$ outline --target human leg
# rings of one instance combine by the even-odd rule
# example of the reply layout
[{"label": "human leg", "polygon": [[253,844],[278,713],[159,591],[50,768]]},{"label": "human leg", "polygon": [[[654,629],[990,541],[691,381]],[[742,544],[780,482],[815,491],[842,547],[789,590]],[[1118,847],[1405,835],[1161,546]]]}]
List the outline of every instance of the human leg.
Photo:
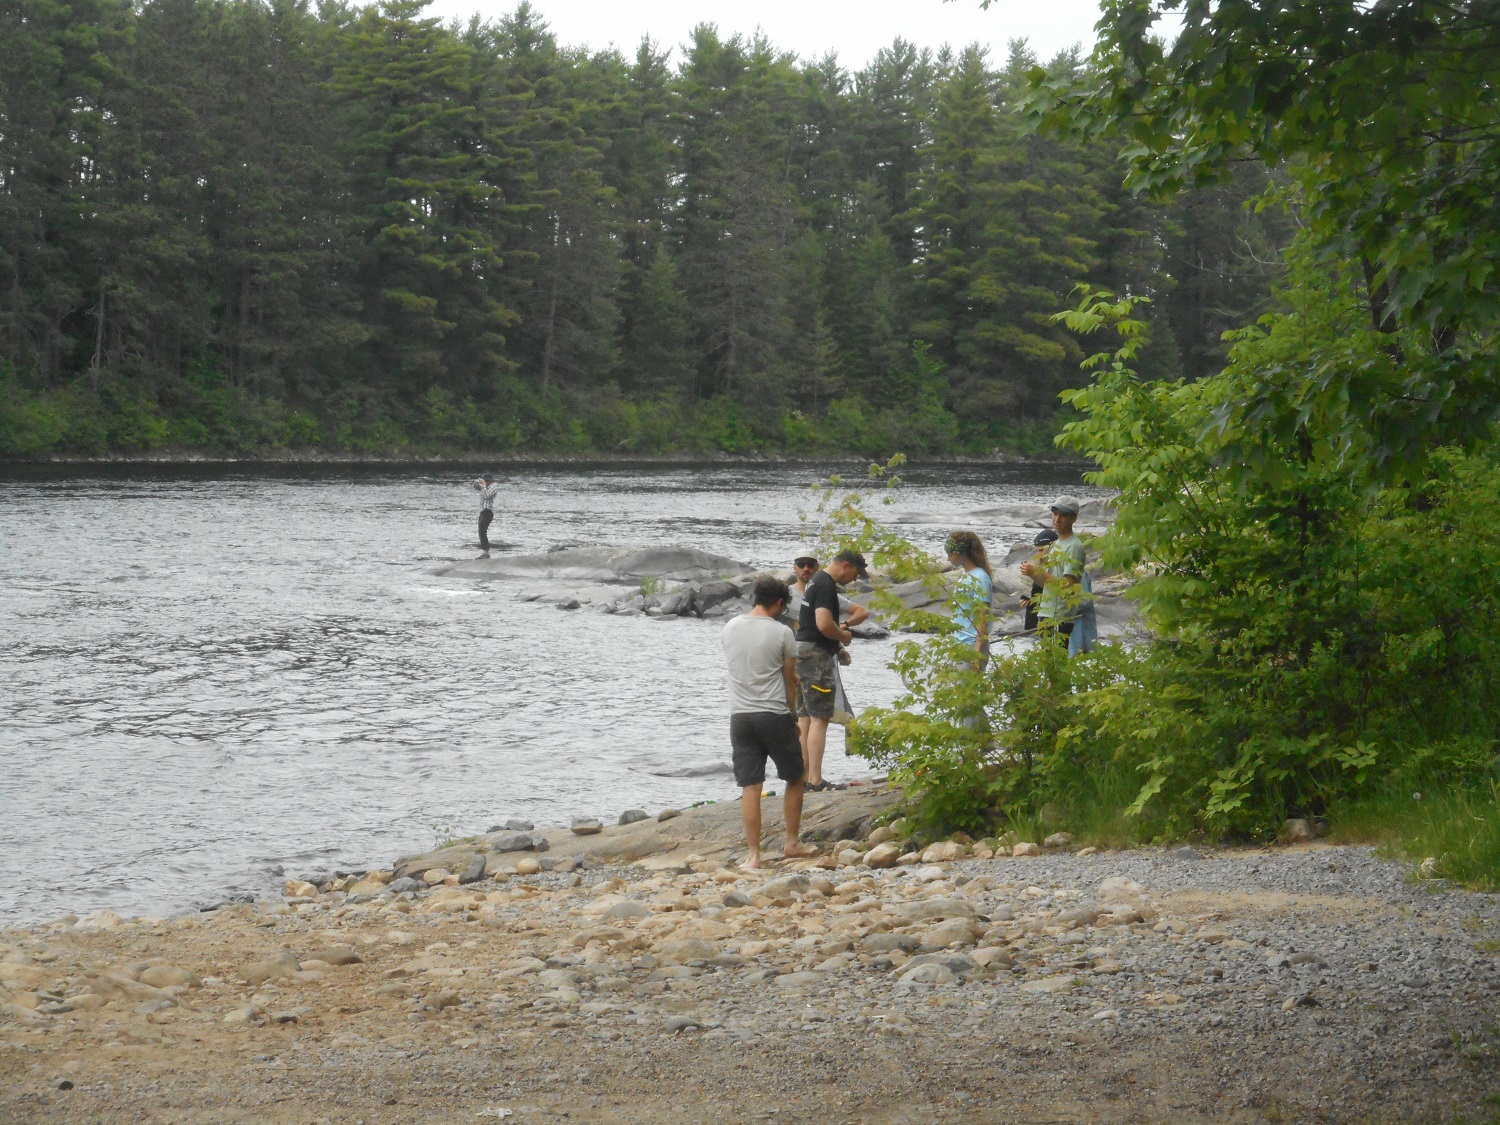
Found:
[{"label": "human leg", "polygon": [[478,526],[480,548],[487,551],[491,548],[486,534],[493,517],[493,512],[487,508],[480,511]]},{"label": "human leg", "polygon": [[764,750],[776,766],[778,776],[785,784],[783,804],[785,828],[784,855],[789,858],[817,854],[817,847],[801,844],[799,837],[806,773],[798,740],[798,727],[790,715],[780,716],[764,716],[761,725]]},{"label": "human leg", "polygon": [[805,750],[807,773],[806,780],[808,784],[818,788],[823,784],[822,772],[826,743],[826,738],[829,722],[829,718],[810,717]]},{"label": "human leg", "polygon": [[746,857],[740,866],[752,870],[760,867],[761,807],[762,784],[742,787],[742,816],[747,846]]}]

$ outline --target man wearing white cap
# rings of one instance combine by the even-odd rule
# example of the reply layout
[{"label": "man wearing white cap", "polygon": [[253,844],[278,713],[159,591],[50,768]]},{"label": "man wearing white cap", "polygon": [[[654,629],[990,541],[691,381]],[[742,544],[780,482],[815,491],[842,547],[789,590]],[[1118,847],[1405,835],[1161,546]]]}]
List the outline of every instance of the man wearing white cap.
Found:
[{"label": "man wearing white cap", "polygon": [[1040,621],[1051,623],[1065,644],[1073,630],[1077,609],[1069,602],[1076,599],[1076,590],[1071,598],[1067,587],[1076,586],[1082,581],[1085,564],[1085,551],[1082,541],[1072,532],[1079,510],[1079,501],[1069,494],[1057,498],[1050,506],[1052,525],[1058,537],[1042,561],[1027,560],[1020,565],[1021,572],[1042,586],[1042,591],[1036,605]]}]

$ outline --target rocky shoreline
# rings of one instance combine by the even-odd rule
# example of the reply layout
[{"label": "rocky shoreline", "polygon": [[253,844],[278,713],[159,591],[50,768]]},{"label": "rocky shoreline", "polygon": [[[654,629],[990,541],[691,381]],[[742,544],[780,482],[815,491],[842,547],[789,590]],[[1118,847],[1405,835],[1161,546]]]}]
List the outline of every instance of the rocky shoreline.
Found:
[{"label": "rocky shoreline", "polygon": [[[1500,1076],[1500,1036],[1495,1032],[1500,914],[1495,898],[1422,882],[1362,847],[1076,849],[1071,841],[947,841],[909,850],[902,821],[883,826],[897,797],[877,783],[808,797],[807,828],[823,854],[751,874],[734,869],[740,820],[737,802],[540,831],[519,821],[375,871],[301,873],[279,896],[176,918],[125,919],[108,912],[0,932],[0,1119],[342,1122],[564,1121],[575,1122],[1384,1121],[1488,1119]],[[779,833],[779,800],[766,801],[767,839]]]}]

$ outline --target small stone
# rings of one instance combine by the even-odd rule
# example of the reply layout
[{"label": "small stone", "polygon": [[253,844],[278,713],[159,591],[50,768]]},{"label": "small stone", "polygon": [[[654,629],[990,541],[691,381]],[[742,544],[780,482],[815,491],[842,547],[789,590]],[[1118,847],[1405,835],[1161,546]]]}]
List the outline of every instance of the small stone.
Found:
[{"label": "small stone", "polygon": [[619,825],[627,825],[648,819],[650,818],[645,811],[640,809],[628,809],[621,813],[618,822]]},{"label": "small stone", "polygon": [[673,808],[667,808],[660,811],[657,816],[658,822],[664,822],[679,817],[681,814],[680,810]]},{"label": "small stone", "polygon": [[911,952],[917,949],[921,943],[915,935],[895,933],[878,933],[869,935],[860,940],[859,946],[862,951],[868,953],[886,953],[897,950],[904,952]]},{"label": "small stone", "polygon": [[446,869],[440,868],[428,869],[422,873],[422,879],[427,885],[432,886],[443,884],[450,874]]},{"label": "small stone", "polygon": [[1311,996],[1306,994],[1290,996],[1283,1003],[1281,1008],[1285,1011],[1291,1011],[1300,1007],[1314,1007],[1319,1006],[1317,1000]]},{"label": "small stone", "polygon": [[284,887],[284,896],[289,897],[316,897],[318,893],[317,887],[311,883],[294,879],[288,879]]},{"label": "small stone", "polygon": [[674,1034],[689,1030],[696,1030],[702,1028],[702,1023],[699,1017],[683,1014],[668,1017],[666,1024],[666,1032]]},{"label": "small stone", "polygon": [[490,842],[490,850],[499,853],[518,851],[533,850],[537,848],[536,838],[530,831],[514,833],[500,836]]},{"label": "small stone", "polygon": [[336,967],[363,963],[363,960],[356,950],[347,945],[337,945],[315,954],[315,959],[322,962],[330,967]]},{"label": "small stone", "polygon": [[862,861],[871,868],[881,869],[895,866],[901,854],[900,846],[893,842],[883,841],[868,850],[862,857]]},{"label": "small stone", "polygon": [[503,827],[506,832],[529,833],[535,830],[535,824],[529,820],[517,818],[506,819]]},{"label": "small stone", "polygon": [[289,953],[283,953],[251,964],[243,972],[244,979],[251,985],[259,985],[270,979],[293,977],[300,969],[297,959]]},{"label": "small stone", "polygon": [[571,821],[571,831],[576,835],[582,836],[598,834],[602,831],[602,822],[596,818],[588,817],[577,817]]},{"label": "small stone", "polygon": [[635,920],[652,916],[652,911],[642,903],[631,901],[617,902],[602,914],[601,919],[607,921]]},{"label": "small stone", "polygon": [[961,843],[949,840],[935,843],[928,846],[924,851],[921,858],[924,864],[952,862],[962,859],[967,853],[966,847]]},{"label": "small stone", "polygon": [[1029,992],[1056,993],[1071,990],[1074,986],[1074,977],[1062,975],[1056,975],[1034,980],[1026,981],[1018,986],[1020,990]]},{"label": "small stone", "polygon": [[908,852],[902,854],[897,860],[897,866],[912,866],[921,862],[921,853],[917,852]]},{"label": "small stone", "polygon": [[486,871],[486,857],[476,853],[471,859],[465,870],[459,877],[458,882],[462,885],[468,885],[479,881],[484,878]]},{"label": "small stone", "polygon": [[1119,1020],[1120,1014],[1118,1010],[1110,1008],[1106,1008],[1093,1013],[1089,1018],[1094,1021]]},{"label": "small stone", "polygon": [[950,983],[956,978],[952,970],[943,965],[932,963],[924,963],[904,969],[898,978],[901,982],[926,985],[936,985]]},{"label": "small stone", "polygon": [[1041,855],[1041,848],[1034,842],[1020,842],[1013,846],[1011,852],[1012,856],[1016,858],[1025,857],[1032,857]]},{"label": "small stone", "polygon": [[62,1091],[70,1090],[74,1088],[74,1084],[69,1078],[59,1078],[54,1084],[55,1089]]},{"label": "small stone", "polygon": [[1042,843],[1045,848],[1063,848],[1068,847],[1075,843],[1075,838],[1070,832],[1062,831],[1047,836]]},{"label": "small stone", "polygon": [[1195,848],[1185,845],[1180,847],[1173,849],[1169,853],[1173,858],[1184,861],[1197,861],[1202,859],[1202,855]]},{"label": "small stone", "polygon": [[871,831],[866,838],[865,843],[872,848],[878,845],[895,840],[895,834],[889,826],[880,826]]},{"label": "small stone", "polygon": [[1125,966],[1119,962],[1112,959],[1105,959],[1098,962],[1093,966],[1093,970],[1096,974],[1107,975],[1114,975],[1124,971]]},{"label": "small stone", "polygon": [[182,986],[196,988],[202,985],[201,979],[194,973],[174,966],[164,965],[153,965],[139,975],[139,982],[159,989],[174,986]]},{"label": "small stone", "polygon": [[1076,854],[1079,857],[1086,857],[1093,856],[1098,854],[1098,848],[1092,846],[1088,846],[1079,850]]},{"label": "small stone", "polygon": [[739,890],[732,890],[722,898],[722,905],[727,908],[741,908],[753,906],[753,901],[750,896]]},{"label": "small stone", "polygon": [[660,959],[669,963],[686,964],[695,961],[709,961],[717,955],[720,949],[712,942],[690,938],[662,943],[659,952]]},{"label": "small stone", "polygon": [[1216,929],[1206,929],[1198,932],[1195,936],[1197,940],[1206,944],[1218,944],[1230,939],[1231,935],[1222,930]]},{"label": "small stone", "polygon": [[424,885],[417,880],[409,877],[395,879],[387,886],[388,890],[399,895],[419,890]]},{"label": "small stone", "polygon": [[446,990],[430,995],[426,1000],[426,1004],[439,1011],[461,1004],[461,999],[457,992]]},{"label": "small stone", "polygon": [[1306,951],[1289,954],[1285,959],[1285,963],[1292,966],[1311,965],[1321,964],[1322,960],[1318,954]]},{"label": "small stone", "polygon": [[824,979],[821,974],[810,971],[800,971],[781,975],[776,977],[774,983],[780,988],[796,988],[819,983]]},{"label": "small stone", "polygon": [[245,1024],[257,1021],[263,1016],[263,1009],[256,1005],[248,1004],[235,1007],[226,1013],[223,1018],[223,1022],[231,1024]]},{"label": "small stone", "polygon": [[534,875],[540,873],[541,869],[541,862],[537,859],[528,857],[519,861],[516,866],[516,873],[519,875]]},{"label": "small stone", "polygon": [[974,951],[971,956],[975,963],[982,968],[986,968],[998,966],[1008,968],[1013,965],[1013,958],[1009,952],[998,947],[986,947]]}]

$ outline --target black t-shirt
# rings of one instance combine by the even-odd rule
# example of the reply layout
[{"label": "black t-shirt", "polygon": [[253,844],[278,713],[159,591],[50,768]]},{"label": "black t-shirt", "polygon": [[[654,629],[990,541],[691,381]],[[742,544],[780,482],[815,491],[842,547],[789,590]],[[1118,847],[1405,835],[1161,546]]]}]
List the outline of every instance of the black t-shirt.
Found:
[{"label": "black t-shirt", "polygon": [[816,613],[818,608],[828,609],[837,624],[840,611],[838,588],[836,583],[826,571],[819,571],[808,583],[803,598],[796,638],[799,642],[806,641],[814,643],[830,653],[837,653],[840,647],[838,641],[823,634],[817,626]]}]

